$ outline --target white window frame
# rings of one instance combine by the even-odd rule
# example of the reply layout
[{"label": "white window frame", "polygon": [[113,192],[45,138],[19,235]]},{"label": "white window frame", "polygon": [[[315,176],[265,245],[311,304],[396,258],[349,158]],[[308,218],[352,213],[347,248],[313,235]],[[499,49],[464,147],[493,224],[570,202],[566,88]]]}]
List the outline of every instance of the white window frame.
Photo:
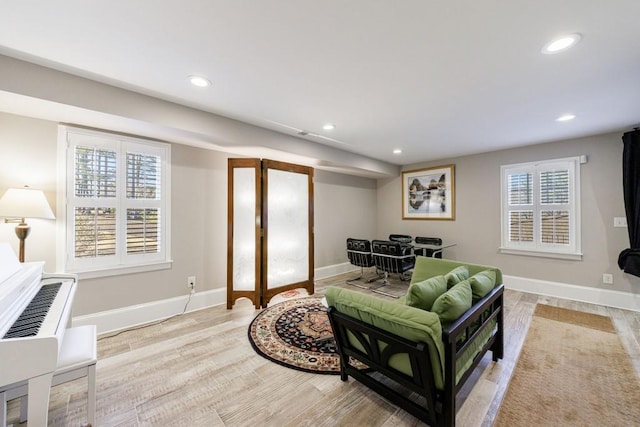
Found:
[{"label": "white window frame", "polygon": [[[581,225],[580,215],[581,211],[580,196],[580,157],[564,158],[525,163],[505,165],[501,166],[501,253],[565,259],[574,260],[581,260],[583,255],[581,251]],[[569,203],[560,205],[542,205],[540,198],[540,173],[547,170],[569,170]],[[560,244],[542,243],[541,238],[541,216],[540,212],[545,206],[551,210],[555,209],[569,210],[569,244]],[[522,209],[509,208],[508,199],[508,175],[515,173],[531,173],[533,180],[533,205],[523,205]],[[528,210],[533,211],[533,242],[513,242],[509,240],[509,211]]]},{"label": "white window frame", "polygon": [[[171,150],[170,144],[166,143],[64,125],[60,125],[58,135],[58,161],[59,167],[58,192],[57,215],[58,221],[57,270],[76,273],[82,278],[102,277],[171,268]],[[85,258],[74,258],[75,236],[74,217],[75,207],[81,205],[74,196],[74,148],[78,145],[115,149],[117,158],[116,189],[117,196],[114,200],[100,199],[101,206],[110,205],[116,207],[116,255]],[[126,157],[128,152],[151,154],[159,156],[161,161],[160,188],[161,195],[159,200],[132,200],[126,198]],[[157,253],[141,254],[126,254],[126,235],[127,231],[126,216],[127,208],[142,207],[157,207],[161,210],[160,231],[160,249]]]}]

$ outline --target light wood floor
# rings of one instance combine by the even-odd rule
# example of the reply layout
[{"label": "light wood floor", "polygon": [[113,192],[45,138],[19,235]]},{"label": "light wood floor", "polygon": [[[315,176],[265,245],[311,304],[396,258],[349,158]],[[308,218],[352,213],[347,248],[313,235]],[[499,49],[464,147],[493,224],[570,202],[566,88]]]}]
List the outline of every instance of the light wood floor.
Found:
[{"label": "light wood floor", "polygon": [[[98,343],[99,359],[97,366],[97,426],[273,426],[415,426],[423,424],[405,411],[399,409],[351,378],[344,384],[338,376],[311,374],[289,369],[268,361],[255,353],[247,339],[248,325],[257,313],[248,300],[238,300],[232,311],[220,306],[178,316],[162,322],[109,337],[101,337]],[[458,397],[457,426],[491,426],[497,413],[528,328],[536,302],[611,316],[640,378],[640,313],[507,290],[505,294],[505,358],[495,364],[487,354]],[[80,426],[86,419],[86,381],[81,379],[54,388],[51,395],[49,421],[54,426]],[[321,295],[328,285],[346,286],[344,280],[353,274],[317,281],[316,295]],[[17,400],[9,404],[9,422],[17,423],[18,413]],[[395,293],[402,292],[404,284],[392,287]]]}]

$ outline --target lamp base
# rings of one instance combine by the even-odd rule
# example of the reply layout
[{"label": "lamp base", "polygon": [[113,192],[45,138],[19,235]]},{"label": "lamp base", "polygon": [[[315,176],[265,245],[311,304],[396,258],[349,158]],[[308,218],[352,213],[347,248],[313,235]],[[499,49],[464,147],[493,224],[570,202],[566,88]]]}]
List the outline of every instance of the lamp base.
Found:
[{"label": "lamp base", "polygon": [[19,251],[19,261],[23,263],[25,256],[24,257],[25,249],[25,240],[28,236],[30,232],[30,226],[23,221],[15,227],[15,232],[20,242]]}]

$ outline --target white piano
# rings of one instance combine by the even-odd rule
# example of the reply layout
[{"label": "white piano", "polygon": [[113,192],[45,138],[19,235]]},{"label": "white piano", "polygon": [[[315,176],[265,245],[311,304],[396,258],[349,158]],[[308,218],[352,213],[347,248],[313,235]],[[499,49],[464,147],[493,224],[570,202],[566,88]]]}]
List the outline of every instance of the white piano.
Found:
[{"label": "white piano", "polygon": [[2,411],[0,415],[0,427],[5,427],[6,407],[3,390],[11,390],[21,385],[28,390],[28,410],[27,415],[30,426],[46,426],[47,422],[50,390],[54,373],[58,366],[59,358],[65,333],[70,326],[72,305],[77,285],[76,275],[60,274],[47,274],[43,272],[44,262],[20,264],[8,244],[0,242],[0,388]]}]

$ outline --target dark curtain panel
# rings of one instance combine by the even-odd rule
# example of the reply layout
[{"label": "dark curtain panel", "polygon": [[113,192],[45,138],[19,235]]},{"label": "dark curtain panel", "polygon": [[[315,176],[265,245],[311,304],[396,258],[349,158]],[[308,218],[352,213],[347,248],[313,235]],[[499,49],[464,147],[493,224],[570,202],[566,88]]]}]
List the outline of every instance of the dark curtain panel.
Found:
[{"label": "dark curtain panel", "polygon": [[640,128],[624,134],[622,138],[624,144],[623,159],[623,184],[624,198],[630,244],[630,248],[624,250],[620,253],[618,261],[619,267],[627,273],[640,277]]}]

